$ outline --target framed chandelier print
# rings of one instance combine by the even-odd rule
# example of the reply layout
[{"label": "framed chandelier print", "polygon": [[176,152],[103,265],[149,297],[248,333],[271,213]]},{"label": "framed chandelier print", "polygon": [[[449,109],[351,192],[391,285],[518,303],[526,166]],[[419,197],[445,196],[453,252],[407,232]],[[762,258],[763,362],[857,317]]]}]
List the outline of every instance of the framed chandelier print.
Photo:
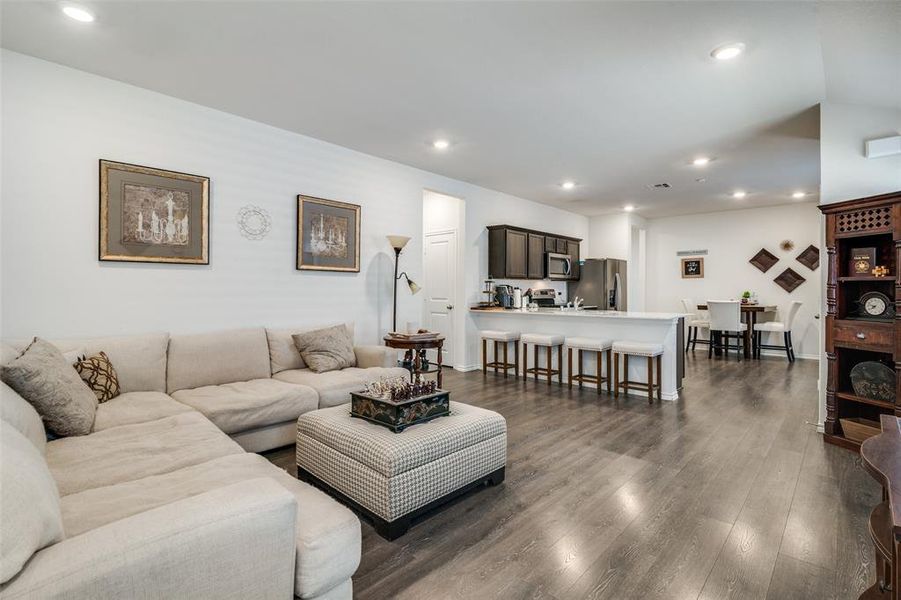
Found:
[{"label": "framed chandelier print", "polygon": [[353,204],[300,195],[297,196],[297,230],[296,269],[303,270],[354,272],[360,272],[360,206]]},{"label": "framed chandelier print", "polygon": [[201,176],[112,161],[100,160],[100,222],[99,261],[112,261],[191,264],[209,265],[209,178]]}]

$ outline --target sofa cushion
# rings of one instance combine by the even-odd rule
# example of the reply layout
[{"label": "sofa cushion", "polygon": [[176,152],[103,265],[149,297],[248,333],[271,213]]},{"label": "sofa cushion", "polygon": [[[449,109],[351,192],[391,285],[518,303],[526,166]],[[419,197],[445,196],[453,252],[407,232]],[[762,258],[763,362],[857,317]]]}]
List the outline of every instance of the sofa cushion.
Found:
[{"label": "sofa cushion", "polygon": [[316,596],[351,576],[358,566],[360,555],[360,527],[358,519],[348,510],[321,492],[297,480],[258,455],[242,454],[224,457],[169,473],[147,477],[139,480],[88,490],[62,498],[63,520],[69,536],[77,535],[123,518],[236,482],[269,476],[297,497],[297,542],[296,595],[306,597]]},{"label": "sofa cushion", "polygon": [[[267,328],[266,333],[269,349],[271,373],[275,374],[285,370],[308,368],[293,340],[293,335],[308,331],[314,328],[296,328]],[[350,322],[344,324],[352,340],[354,336],[354,323]]]},{"label": "sofa cushion", "polygon": [[81,378],[95,395],[100,403],[106,402],[120,394],[120,387],[115,369],[105,352],[101,351],[97,354],[83,357],[75,362],[73,366]]},{"label": "sofa cushion", "polygon": [[170,394],[175,391],[270,377],[269,352],[265,331],[261,328],[254,328],[188,335],[177,335],[170,337],[167,388]]},{"label": "sofa cushion", "polygon": [[47,341],[36,338],[21,356],[0,367],[1,379],[34,406],[49,430],[59,436],[76,436],[90,433],[93,423],[98,400],[57,348]]},{"label": "sofa cushion", "polygon": [[332,327],[296,334],[292,337],[305,362],[309,368],[318,373],[338,370],[356,365],[356,357],[353,347],[353,340],[343,325],[338,325]]},{"label": "sofa cushion", "polygon": [[227,455],[244,453],[241,447],[228,437],[206,418],[197,412],[189,412],[145,423],[117,426],[87,436],[58,439],[47,443],[46,459],[62,496],[88,489],[139,479],[151,475],[165,473]]},{"label": "sofa cushion", "polygon": [[35,408],[11,388],[4,383],[0,383],[0,419],[13,427],[33,444],[40,454],[44,455],[46,442],[46,435],[43,423]]},{"label": "sofa cushion", "polygon": [[0,536],[0,583],[6,582],[19,572],[27,561],[36,551],[63,539],[63,527],[58,490],[43,458],[34,445],[15,428],[6,422],[0,422],[0,443],[2,462],[0,469],[0,520],[3,524],[3,530]]},{"label": "sofa cushion", "polygon": [[52,340],[53,344],[66,354],[76,352],[80,355],[87,354],[96,354],[102,351],[108,356],[116,371],[121,393],[136,391],[151,391],[166,392],[167,353],[169,334],[164,332],[155,333],[70,340]]},{"label": "sofa cushion", "polygon": [[230,434],[268,425],[294,420],[302,414],[318,407],[318,394],[310,387],[286,383],[267,378],[175,391],[172,395],[175,400],[195,409],[204,415],[223,431]]},{"label": "sofa cushion", "polygon": [[346,370],[317,373],[309,369],[295,369],[274,374],[274,379],[288,383],[308,386],[316,391],[318,395],[318,408],[341,405],[350,402],[350,392],[362,391],[365,385],[364,381],[359,377],[345,371]]},{"label": "sofa cushion", "polygon": [[195,412],[192,408],[174,400],[169,396],[160,392],[129,392],[120,395],[110,401],[102,403],[98,406],[94,424],[94,431],[100,431],[114,427],[148,422],[175,415],[188,412]]}]

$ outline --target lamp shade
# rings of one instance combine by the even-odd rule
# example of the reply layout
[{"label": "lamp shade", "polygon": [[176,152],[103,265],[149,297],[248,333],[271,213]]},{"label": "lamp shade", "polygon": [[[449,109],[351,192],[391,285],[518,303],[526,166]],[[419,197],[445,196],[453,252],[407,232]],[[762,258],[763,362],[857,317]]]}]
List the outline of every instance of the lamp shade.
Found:
[{"label": "lamp shade", "polygon": [[413,295],[417,294],[421,289],[421,286],[420,286],[412,280],[407,277],[407,282],[410,290]]},{"label": "lamp shade", "polygon": [[411,238],[409,236],[393,235],[388,235],[387,238],[392,247],[396,250],[400,250],[404,248]]}]

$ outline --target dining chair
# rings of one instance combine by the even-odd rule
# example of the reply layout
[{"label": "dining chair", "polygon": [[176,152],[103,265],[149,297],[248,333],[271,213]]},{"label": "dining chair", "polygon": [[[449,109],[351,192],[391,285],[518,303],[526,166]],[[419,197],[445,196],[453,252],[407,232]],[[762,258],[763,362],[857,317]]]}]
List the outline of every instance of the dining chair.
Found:
[{"label": "dining chair", "polygon": [[[761,349],[766,349],[785,350],[787,358],[790,363],[795,361],[795,354],[793,348],[792,335],[792,326],[802,304],[802,301],[792,301],[785,320],[783,321],[773,321],[754,324],[753,338],[755,350],[755,355],[759,358]],[[762,343],[763,334],[767,332],[781,332],[783,335],[784,346],[774,345],[766,345]]]},{"label": "dining chair", "polygon": [[686,298],[681,300],[684,312],[688,315],[686,319],[688,326],[688,333],[685,350],[687,352],[690,350],[694,351],[697,343],[700,343],[709,345],[710,341],[709,331],[707,339],[698,339],[698,329],[709,330],[709,320],[700,315],[697,311],[697,305],[691,298]]},{"label": "dining chair", "polygon": [[[730,350],[736,350],[739,362],[744,351],[744,341],[748,334],[748,325],[742,322],[740,305],[739,301],[713,301],[707,300],[707,305],[710,317],[709,325],[711,338],[709,345],[708,358],[712,358],[714,349],[723,350],[727,359]],[[732,339],[737,340],[735,345],[729,344]]]}]

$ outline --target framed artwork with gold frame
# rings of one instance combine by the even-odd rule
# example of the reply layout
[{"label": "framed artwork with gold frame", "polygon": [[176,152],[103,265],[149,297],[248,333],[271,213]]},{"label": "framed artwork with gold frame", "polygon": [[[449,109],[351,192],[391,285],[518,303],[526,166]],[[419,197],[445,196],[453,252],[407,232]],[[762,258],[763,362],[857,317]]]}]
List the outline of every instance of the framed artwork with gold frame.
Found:
[{"label": "framed artwork with gold frame", "polygon": [[681,278],[704,278],[704,261],[703,257],[697,257],[695,258],[681,258]]},{"label": "framed artwork with gold frame", "polygon": [[303,270],[354,272],[360,272],[360,225],[361,209],[359,205],[302,195],[297,195],[296,270]]},{"label": "framed artwork with gold frame", "polygon": [[210,179],[207,177],[100,159],[99,261],[108,261],[188,264],[209,265],[209,197]]}]

